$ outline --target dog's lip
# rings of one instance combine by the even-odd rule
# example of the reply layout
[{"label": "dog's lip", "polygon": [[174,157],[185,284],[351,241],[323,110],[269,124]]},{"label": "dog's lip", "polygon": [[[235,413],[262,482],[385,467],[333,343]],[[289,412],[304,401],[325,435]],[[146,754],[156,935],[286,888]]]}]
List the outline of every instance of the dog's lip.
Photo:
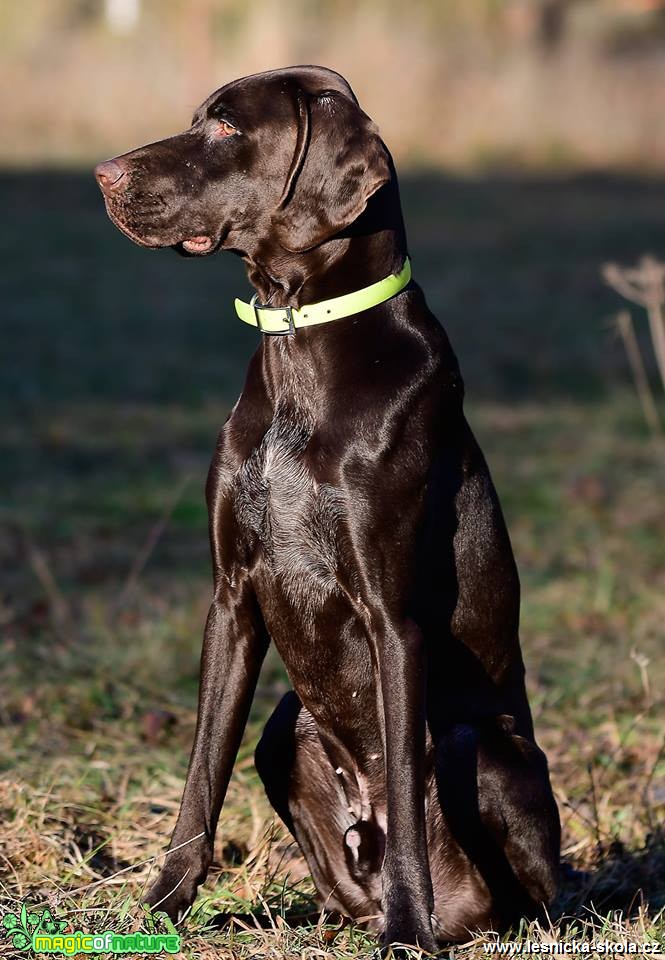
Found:
[{"label": "dog's lip", "polygon": [[213,239],[207,235],[198,235],[183,240],[182,243],[183,248],[189,253],[207,253],[212,249],[213,243]]},{"label": "dog's lip", "polygon": [[113,210],[107,200],[106,205],[107,214],[116,227],[130,239],[139,245],[148,248],[157,248],[171,245],[169,244],[160,242],[157,238],[148,236],[140,236],[127,226]]},{"label": "dog's lip", "polygon": [[215,240],[209,235],[197,235],[181,240],[160,239],[150,235],[140,235],[130,228],[120,217],[107,200],[106,207],[108,216],[117,228],[135,243],[145,248],[161,248],[169,246],[181,246],[189,255],[204,255],[212,252],[215,247]]}]

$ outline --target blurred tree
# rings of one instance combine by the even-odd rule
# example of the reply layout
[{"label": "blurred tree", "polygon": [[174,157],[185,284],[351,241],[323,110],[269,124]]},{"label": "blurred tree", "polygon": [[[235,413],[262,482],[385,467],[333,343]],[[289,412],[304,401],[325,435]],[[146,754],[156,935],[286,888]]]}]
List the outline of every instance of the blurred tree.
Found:
[{"label": "blurred tree", "polygon": [[557,52],[563,43],[567,25],[567,17],[569,10],[570,0],[542,0],[541,6],[538,18],[538,39],[545,52],[549,54]]},{"label": "blurred tree", "polygon": [[59,4],[64,26],[70,29],[74,29],[87,26],[92,23],[98,20],[101,10],[100,4],[99,0],[72,0],[63,8],[63,4]]}]

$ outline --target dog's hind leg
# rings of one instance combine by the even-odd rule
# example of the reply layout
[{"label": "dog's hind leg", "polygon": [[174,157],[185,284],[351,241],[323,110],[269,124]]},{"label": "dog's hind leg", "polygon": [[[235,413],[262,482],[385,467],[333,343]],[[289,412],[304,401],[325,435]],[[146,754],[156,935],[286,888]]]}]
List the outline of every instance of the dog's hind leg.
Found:
[{"label": "dog's hind leg", "polygon": [[373,929],[380,929],[382,919],[380,905],[380,870],[383,853],[383,833],[375,823],[357,820],[350,807],[338,774],[333,767],[320,739],[313,719],[293,691],[284,696],[268,721],[255,752],[255,763],[271,804],[297,841],[307,863],[318,892],[321,908],[359,920],[364,920]]},{"label": "dog's hind leg", "polygon": [[559,880],[560,824],[558,811],[551,789],[546,757],[534,742],[512,732],[512,717],[499,717],[481,731],[478,753],[478,782],[481,818],[494,838],[502,844],[503,851],[524,895],[510,919],[511,923],[521,915],[540,916],[555,895]]},{"label": "dog's hind leg", "polygon": [[268,720],[256,748],[254,758],[256,769],[263,783],[266,794],[273,808],[294,836],[294,826],[289,807],[289,793],[291,776],[296,754],[296,726],[303,707],[295,692],[290,691],[282,699]]},{"label": "dog's hind leg", "polygon": [[456,725],[441,738],[437,748],[436,775],[438,798],[448,840],[449,865],[455,860],[460,881],[451,892],[450,876],[444,861],[432,863],[438,931],[441,938],[462,939],[476,929],[503,929],[523,917],[537,917],[553,897],[556,889],[559,865],[559,818],[551,791],[545,758],[534,743],[511,733],[510,718],[497,717],[476,726]]}]

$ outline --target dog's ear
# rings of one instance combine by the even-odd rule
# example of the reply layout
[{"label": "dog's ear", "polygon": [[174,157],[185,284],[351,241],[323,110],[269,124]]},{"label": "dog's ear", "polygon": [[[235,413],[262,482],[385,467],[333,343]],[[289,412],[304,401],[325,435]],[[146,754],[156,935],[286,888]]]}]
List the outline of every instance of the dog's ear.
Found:
[{"label": "dog's ear", "polygon": [[275,217],[274,223],[281,246],[289,252],[302,252],[315,247],[353,222],[364,210],[370,197],[391,178],[390,157],[374,123],[367,117],[353,100],[336,91],[327,91],[314,96],[298,93],[298,131],[295,151]]}]

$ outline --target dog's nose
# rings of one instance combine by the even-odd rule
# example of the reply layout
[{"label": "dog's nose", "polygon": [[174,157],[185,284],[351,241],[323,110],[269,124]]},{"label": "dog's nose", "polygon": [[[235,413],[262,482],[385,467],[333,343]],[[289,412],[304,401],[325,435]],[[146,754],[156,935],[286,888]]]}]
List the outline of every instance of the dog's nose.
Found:
[{"label": "dog's nose", "polygon": [[102,191],[106,195],[117,194],[124,190],[128,184],[129,180],[129,175],[126,168],[120,159],[111,159],[98,164],[95,169],[95,177]]}]

